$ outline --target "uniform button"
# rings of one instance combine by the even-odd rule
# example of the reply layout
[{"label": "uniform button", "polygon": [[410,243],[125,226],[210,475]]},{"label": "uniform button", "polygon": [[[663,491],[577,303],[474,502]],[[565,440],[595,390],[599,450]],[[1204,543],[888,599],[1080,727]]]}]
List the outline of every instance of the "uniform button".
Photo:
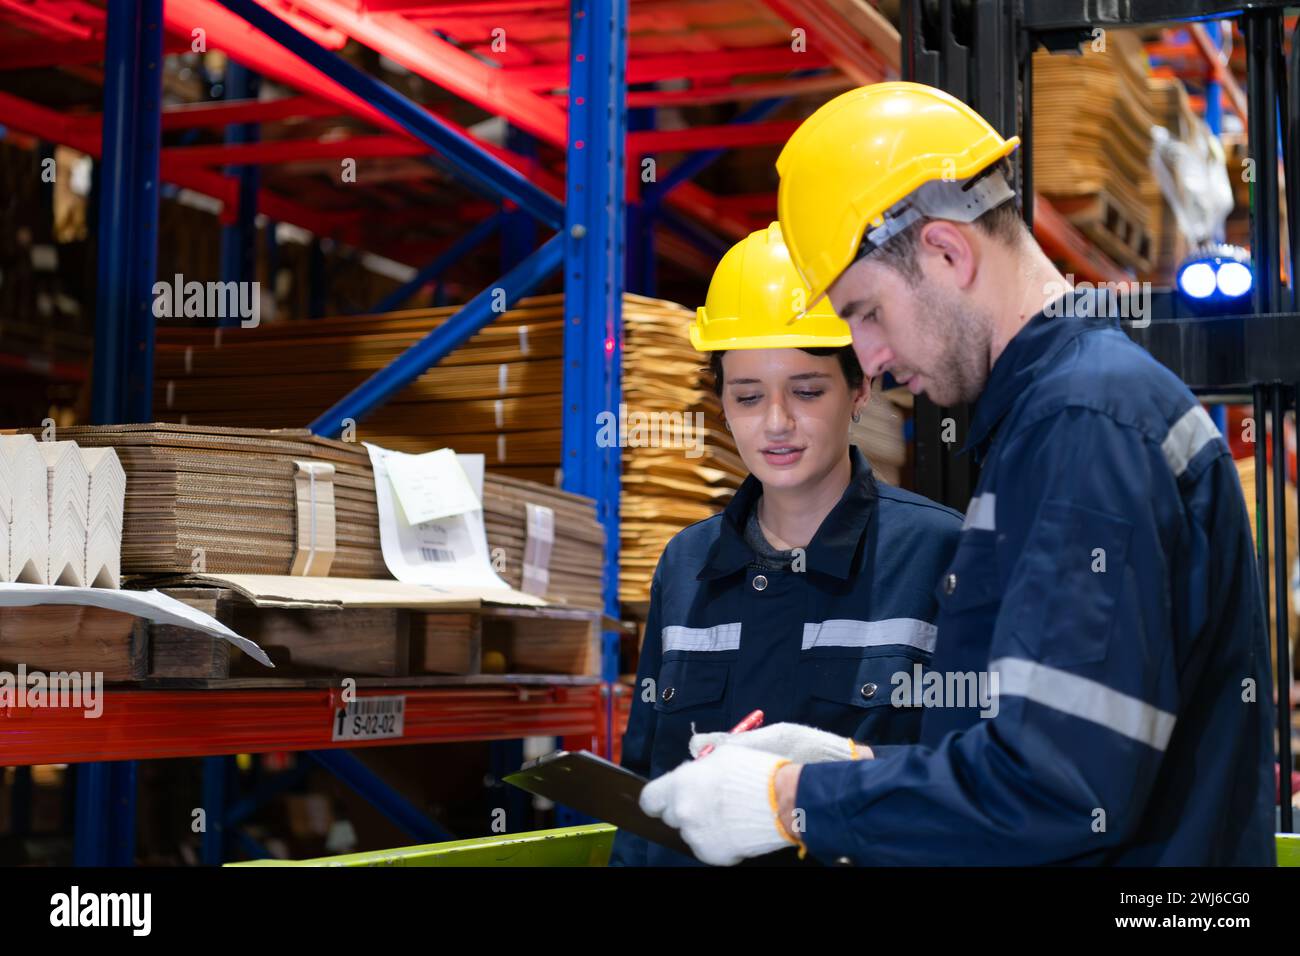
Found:
[{"label": "uniform button", "polygon": [[950,573],[945,576],[943,583],[943,590],[946,595],[950,595],[954,593],[957,585],[957,577],[955,573]]},{"label": "uniform button", "polygon": [[835,860],[835,865],[842,866],[850,866],[854,865],[852,859],[846,856],[841,856]]},{"label": "uniform button", "polygon": [[764,590],[768,585],[768,580],[765,575],[759,574],[754,577],[752,583],[755,590],[760,591]]},{"label": "uniform button", "polygon": [[869,699],[873,698],[878,688],[876,683],[868,682],[862,686],[860,690],[861,696],[865,699]]},{"label": "uniform button", "polygon": [[670,701],[673,697],[675,693],[675,689],[672,687],[666,687],[662,693],[662,698],[664,702]]}]

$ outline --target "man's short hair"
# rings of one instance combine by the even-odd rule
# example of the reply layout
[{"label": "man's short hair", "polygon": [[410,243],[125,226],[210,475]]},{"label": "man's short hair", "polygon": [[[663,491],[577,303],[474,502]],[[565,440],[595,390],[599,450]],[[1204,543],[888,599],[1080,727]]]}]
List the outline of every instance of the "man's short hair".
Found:
[{"label": "man's short hair", "polygon": [[[922,216],[870,254],[872,260],[887,265],[904,276],[911,285],[921,281],[921,273],[917,258],[920,232],[926,224],[936,220]],[[984,233],[1010,246],[1017,244],[1028,232],[1017,203],[1012,199],[981,214],[974,222]],[[1010,161],[1004,158],[994,167],[1010,181],[1012,177]]]}]

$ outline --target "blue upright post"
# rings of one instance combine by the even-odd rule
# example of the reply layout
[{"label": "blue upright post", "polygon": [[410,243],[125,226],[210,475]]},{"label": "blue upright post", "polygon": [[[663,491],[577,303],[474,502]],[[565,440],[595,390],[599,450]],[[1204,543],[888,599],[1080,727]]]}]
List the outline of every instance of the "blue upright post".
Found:
[{"label": "blue upright post", "polygon": [[106,866],[109,860],[108,841],[108,820],[105,808],[108,797],[110,769],[108,763],[96,762],[76,765],[74,861],[75,866]]},{"label": "blue upright post", "polygon": [[204,813],[204,827],[201,840],[201,860],[204,865],[220,866],[224,860],[226,787],[226,762],[232,758],[225,756],[211,756],[202,759],[202,809]]},{"label": "blue upright post", "polygon": [[[256,222],[260,169],[255,164],[236,167],[227,167],[226,172],[236,177],[239,185],[236,221],[223,227],[221,238],[221,281],[226,282],[250,282],[256,280],[257,229]],[[235,61],[227,60],[223,96],[228,100],[257,99],[260,84],[258,75]],[[226,144],[254,143],[260,138],[259,123],[231,124],[226,130],[225,139]],[[233,314],[220,320],[222,325],[238,325],[241,317]]]},{"label": "blue upright post", "polygon": [[137,761],[127,760],[110,763],[108,811],[108,865],[121,867],[134,865],[136,839]]},{"label": "blue upright post", "polygon": [[154,318],[152,289],[156,278],[162,47],[162,0],[109,0],[107,18],[98,247],[94,375],[92,385],[93,419],[98,423],[145,421],[151,417]]},{"label": "blue upright post", "polygon": [[[565,289],[562,468],[563,488],[594,498],[605,531],[604,602],[606,613],[618,616],[619,503],[621,486],[621,453],[616,443],[597,444],[600,413],[618,416],[621,398],[622,301],[624,276],[624,205],[625,187],[627,0],[570,0],[569,119],[566,180]],[[602,674],[606,680],[618,671],[617,644],[605,639],[602,645]],[[606,741],[612,737],[612,696],[606,696]]]}]

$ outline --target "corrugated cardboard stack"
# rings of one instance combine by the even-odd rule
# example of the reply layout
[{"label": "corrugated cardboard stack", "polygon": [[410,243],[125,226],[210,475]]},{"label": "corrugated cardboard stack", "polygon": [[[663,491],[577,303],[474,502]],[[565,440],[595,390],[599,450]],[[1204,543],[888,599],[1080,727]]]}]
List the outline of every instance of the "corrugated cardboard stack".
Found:
[{"label": "corrugated cardboard stack", "polygon": [[367,453],[362,446],[320,438],[298,428],[280,431],[153,424],[66,427],[59,430],[59,438],[70,439],[84,448],[114,448],[127,477],[123,522],[121,572],[128,574],[181,574],[205,570],[209,572],[288,574],[304,550],[320,552],[326,542],[311,540],[298,515],[304,495],[310,507],[325,503],[324,491],[312,498],[311,482],[295,480],[303,468],[294,463],[329,465],[334,501],[335,537],[329,575],[344,577],[388,577],[380,550],[373,479]]},{"label": "corrugated cardboard stack", "polygon": [[[271,428],[305,425],[450,317],[459,305],[374,315],[264,324],[254,329],[158,329],[155,413],[160,419],[191,424]],[[450,446],[460,453],[484,454],[488,468],[520,478],[554,483],[561,447],[562,295],[523,299],[355,426],[355,439],[414,454]]]},{"label": "corrugated cardboard stack", "polygon": [[549,486],[501,475],[487,474],[484,480],[483,507],[489,550],[501,549],[504,562],[494,562],[509,586],[535,594],[555,603],[598,609],[603,606],[602,590],[605,530],[596,517],[595,502],[590,498],[557,490]]},{"label": "corrugated cardboard stack", "polygon": [[[629,603],[647,602],[653,571],[668,541],[681,529],[722,509],[748,473],[725,429],[719,400],[714,393],[706,356],[693,350],[686,333],[694,313],[680,305],[628,294],[624,312],[624,362],[623,391],[629,441],[623,455],[623,488],[620,519],[620,600]],[[657,444],[646,447],[636,447],[637,426],[643,439]]]},{"label": "corrugated cardboard stack", "polygon": [[1033,176],[1035,189],[1048,198],[1064,215],[1119,264],[1147,274],[1159,245],[1161,195],[1148,163],[1152,148],[1151,129],[1154,123],[1147,81],[1149,70],[1140,38],[1129,30],[1106,30],[1094,49],[1092,43],[1084,43],[1082,56],[1035,53],[1033,61],[1033,107],[1034,121]]}]

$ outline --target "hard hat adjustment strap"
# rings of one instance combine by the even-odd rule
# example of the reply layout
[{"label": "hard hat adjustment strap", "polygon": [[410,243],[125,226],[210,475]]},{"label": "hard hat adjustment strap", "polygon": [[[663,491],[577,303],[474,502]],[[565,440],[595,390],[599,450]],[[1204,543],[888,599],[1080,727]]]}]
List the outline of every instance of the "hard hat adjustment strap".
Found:
[{"label": "hard hat adjustment strap", "polygon": [[1015,192],[996,166],[990,166],[966,180],[932,180],[924,183],[909,195],[884,212],[882,225],[866,230],[854,261],[870,254],[923,217],[967,223],[972,222],[985,212],[1015,198]]}]

